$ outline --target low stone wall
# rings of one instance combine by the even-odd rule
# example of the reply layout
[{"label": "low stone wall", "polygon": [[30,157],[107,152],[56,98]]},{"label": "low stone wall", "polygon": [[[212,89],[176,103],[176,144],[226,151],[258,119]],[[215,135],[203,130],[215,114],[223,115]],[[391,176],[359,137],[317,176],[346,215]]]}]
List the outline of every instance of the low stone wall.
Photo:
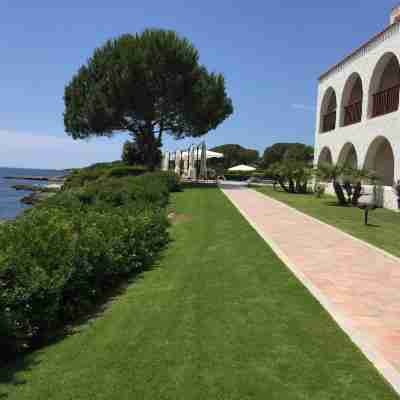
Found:
[{"label": "low stone wall", "polygon": [[[379,205],[385,208],[393,210],[399,211],[397,203],[397,197],[392,187],[388,186],[382,187],[382,191],[379,195]],[[332,183],[328,183],[325,185],[326,193],[335,196],[335,192]],[[373,192],[373,185],[365,185],[363,186],[365,193],[372,194]]]}]

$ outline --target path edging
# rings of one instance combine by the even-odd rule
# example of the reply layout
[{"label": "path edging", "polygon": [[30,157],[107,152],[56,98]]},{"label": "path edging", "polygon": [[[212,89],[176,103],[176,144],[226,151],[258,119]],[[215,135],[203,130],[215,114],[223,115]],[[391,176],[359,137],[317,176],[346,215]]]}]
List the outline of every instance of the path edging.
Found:
[{"label": "path edging", "polygon": [[[272,249],[275,253],[294,275],[306,288],[331,316],[343,331],[348,335],[351,340],[361,351],[390,385],[392,386],[396,393],[400,395],[400,374],[394,366],[388,361],[371,345],[367,339],[360,334],[357,330],[353,328],[349,320],[343,316],[340,312],[318,288],[314,286],[311,282],[303,273],[299,271],[277,244],[277,243],[265,234],[251,218],[247,213],[240,208],[233,199],[231,199],[226,190],[220,187],[221,190],[228,199],[258,234]],[[349,237],[365,244],[374,249],[377,249],[386,256],[389,255],[397,261],[400,261],[397,257],[393,256],[378,248],[352,236],[334,227],[307,215],[283,203],[268,196],[251,189],[247,189],[257,193],[261,196],[266,196],[273,201],[283,205],[291,210],[338,231]]]},{"label": "path edging", "polygon": [[378,252],[384,256],[391,259],[396,262],[400,264],[400,258],[390,253],[389,252],[352,235],[334,226],[322,221],[317,218],[307,214],[293,207],[292,207],[285,203],[260,192],[257,190],[250,188],[260,196],[268,197],[272,201],[277,203],[285,207],[298,214],[324,226],[338,233],[347,238],[350,238]]}]

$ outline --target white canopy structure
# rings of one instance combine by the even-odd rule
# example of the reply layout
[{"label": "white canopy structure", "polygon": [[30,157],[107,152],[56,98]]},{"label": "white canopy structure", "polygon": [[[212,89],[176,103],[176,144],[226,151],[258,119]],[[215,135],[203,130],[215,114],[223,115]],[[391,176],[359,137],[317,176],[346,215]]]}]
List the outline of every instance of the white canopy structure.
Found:
[{"label": "white canopy structure", "polygon": [[181,171],[181,152],[179,151],[178,150],[175,154],[175,173],[179,175],[180,175]]},{"label": "white canopy structure", "polygon": [[205,180],[208,178],[207,167],[207,160],[215,158],[224,158],[223,154],[207,150],[206,142],[196,145],[192,145],[187,149],[183,151],[177,151],[174,153],[167,152],[163,154],[162,169],[166,171],[170,169],[175,171],[175,173],[186,179],[193,181]]},{"label": "white canopy structure", "polygon": [[[212,151],[208,150],[206,151],[207,159],[218,158],[222,158],[225,156],[221,153],[214,152]],[[183,151],[182,154],[182,159],[186,160],[188,157],[188,151]],[[199,161],[201,158],[201,157],[200,151],[198,157],[196,152],[195,156]]]},{"label": "white canopy structure", "polygon": [[239,165],[228,169],[228,171],[238,171],[249,172],[254,171],[257,169],[255,168],[250,166],[244,165]]},{"label": "white canopy structure", "polygon": [[224,155],[221,153],[215,152],[208,150],[206,151],[207,157],[207,159],[218,158],[224,158]]}]

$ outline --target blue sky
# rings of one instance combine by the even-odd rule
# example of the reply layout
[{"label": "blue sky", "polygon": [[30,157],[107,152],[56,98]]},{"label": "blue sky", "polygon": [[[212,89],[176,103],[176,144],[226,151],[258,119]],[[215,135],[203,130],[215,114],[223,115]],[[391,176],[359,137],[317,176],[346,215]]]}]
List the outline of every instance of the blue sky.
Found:
[{"label": "blue sky", "polygon": [[[179,1],[85,0],[53,1],[2,0],[0,9],[0,165],[7,166],[45,168],[62,168],[87,165],[92,162],[119,159],[124,135],[108,139],[75,142],[64,134],[63,119],[63,93],[65,85],[77,70],[91,55],[95,47],[102,45],[107,39],[129,32],[137,32],[149,27],[172,29],[191,40],[200,52],[201,62],[211,70],[224,73],[227,81],[227,89],[234,102],[235,114],[227,121],[205,137],[209,147],[226,143],[237,143],[263,151],[267,145],[280,141],[313,143],[314,133],[317,78],[322,72],[387,25],[391,8],[396,4],[392,1],[384,0],[377,2],[339,0],[335,2],[307,1],[229,1],[225,0]],[[173,150],[193,141],[176,142],[168,138],[165,142],[165,148]]]}]

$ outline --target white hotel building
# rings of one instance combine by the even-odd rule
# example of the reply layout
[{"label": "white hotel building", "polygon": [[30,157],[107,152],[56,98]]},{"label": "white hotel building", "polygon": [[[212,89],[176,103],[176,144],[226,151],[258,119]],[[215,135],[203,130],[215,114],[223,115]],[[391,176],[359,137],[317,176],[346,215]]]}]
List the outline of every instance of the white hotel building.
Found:
[{"label": "white hotel building", "polygon": [[389,26],[327,71],[319,78],[315,143],[315,162],[345,163],[375,171],[380,177],[385,186],[384,195],[384,205],[389,208],[397,208],[397,200],[392,188],[393,183],[400,179],[400,113],[399,106],[400,72],[400,5],[392,11]]}]

